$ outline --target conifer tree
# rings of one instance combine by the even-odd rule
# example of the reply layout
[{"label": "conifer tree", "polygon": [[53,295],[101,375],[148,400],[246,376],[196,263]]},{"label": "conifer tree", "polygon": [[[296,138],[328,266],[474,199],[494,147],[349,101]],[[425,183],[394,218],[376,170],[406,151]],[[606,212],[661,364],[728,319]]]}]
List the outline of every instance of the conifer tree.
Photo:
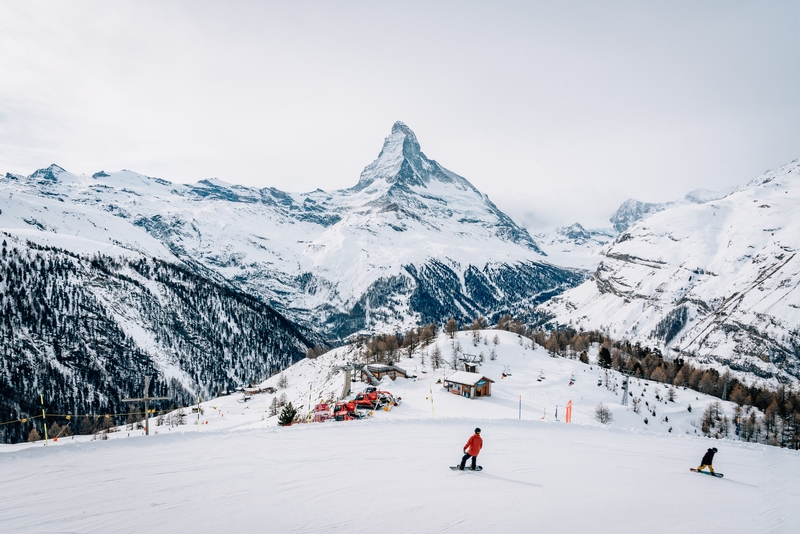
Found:
[{"label": "conifer tree", "polygon": [[598,359],[598,365],[603,368],[610,368],[612,363],[611,354],[609,350],[606,346],[602,346],[599,352]]},{"label": "conifer tree", "polygon": [[292,424],[297,413],[291,402],[290,402],[284,406],[281,412],[279,417],[278,422],[280,426],[288,426]]}]

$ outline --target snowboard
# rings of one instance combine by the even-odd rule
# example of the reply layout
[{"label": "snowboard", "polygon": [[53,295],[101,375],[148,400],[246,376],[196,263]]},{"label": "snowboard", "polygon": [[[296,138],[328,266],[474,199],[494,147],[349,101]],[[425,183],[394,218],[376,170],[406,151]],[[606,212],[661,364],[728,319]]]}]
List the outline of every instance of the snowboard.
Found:
[{"label": "snowboard", "polygon": [[[460,470],[459,467],[460,466],[451,466],[450,469],[455,471]],[[482,471],[482,466],[477,466],[475,470],[473,471]],[[464,471],[471,471],[473,470],[469,467],[465,467]]]},{"label": "snowboard", "polygon": [[699,471],[695,468],[690,468],[690,472],[691,471],[703,474],[714,476],[718,478],[722,478],[723,474],[717,472],[713,473],[705,471]]}]

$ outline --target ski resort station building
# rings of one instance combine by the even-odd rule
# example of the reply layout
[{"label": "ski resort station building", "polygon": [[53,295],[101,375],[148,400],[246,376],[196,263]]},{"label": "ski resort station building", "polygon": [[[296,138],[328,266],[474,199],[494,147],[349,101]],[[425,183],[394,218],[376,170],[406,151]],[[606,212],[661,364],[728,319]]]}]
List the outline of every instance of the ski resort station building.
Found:
[{"label": "ski resort station building", "polygon": [[458,371],[453,374],[444,380],[444,387],[452,393],[469,398],[475,398],[485,396],[491,396],[491,385],[494,381],[478,373],[462,371]]},{"label": "ski resort station building", "polygon": [[369,364],[362,368],[361,373],[361,380],[374,384],[376,383],[386,376],[389,376],[394,381],[399,376],[403,378],[410,378],[406,370],[393,365],[375,364]]}]

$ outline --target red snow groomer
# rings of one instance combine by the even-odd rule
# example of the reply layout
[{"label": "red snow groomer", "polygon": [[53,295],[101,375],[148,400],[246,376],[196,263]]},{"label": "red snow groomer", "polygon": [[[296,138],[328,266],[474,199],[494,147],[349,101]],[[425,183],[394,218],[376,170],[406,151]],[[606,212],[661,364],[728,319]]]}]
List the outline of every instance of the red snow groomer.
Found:
[{"label": "red snow groomer", "polygon": [[333,418],[337,421],[347,421],[359,418],[360,419],[361,417],[356,408],[356,403],[352,401],[347,401],[335,403],[333,410]]},{"label": "red snow groomer", "polygon": [[385,405],[398,406],[402,398],[393,396],[393,394],[387,391],[378,390],[373,386],[369,386],[365,388],[365,392],[371,395],[375,394],[379,403],[379,407]]},{"label": "red snow groomer", "polygon": [[375,387],[371,386],[366,388],[363,393],[356,394],[355,401],[358,408],[375,409],[396,406],[399,404],[399,399],[396,399],[390,392],[378,390]]}]

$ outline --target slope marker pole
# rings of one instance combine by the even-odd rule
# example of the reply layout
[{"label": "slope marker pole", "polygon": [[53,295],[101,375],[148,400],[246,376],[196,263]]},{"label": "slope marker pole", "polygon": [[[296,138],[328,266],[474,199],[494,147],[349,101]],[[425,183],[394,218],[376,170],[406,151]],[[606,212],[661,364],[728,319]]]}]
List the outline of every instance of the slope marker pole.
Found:
[{"label": "slope marker pole", "polygon": [[311,418],[310,408],[311,406],[313,391],[313,385],[311,382],[309,385],[309,395],[307,413],[306,422],[310,422]]},{"label": "slope marker pole", "polygon": [[44,395],[40,394],[40,399],[42,407],[42,411],[43,425],[45,441],[45,446],[47,446],[48,442],[48,436],[46,423],[45,416],[45,412],[43,400],[43,396]]}]

